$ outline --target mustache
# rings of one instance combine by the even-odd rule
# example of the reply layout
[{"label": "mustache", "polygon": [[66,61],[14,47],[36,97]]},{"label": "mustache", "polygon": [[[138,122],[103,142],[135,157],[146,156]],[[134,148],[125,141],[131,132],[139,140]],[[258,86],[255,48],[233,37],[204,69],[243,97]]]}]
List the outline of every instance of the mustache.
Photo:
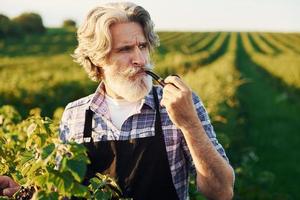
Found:
[{"label": "mustache", "polygon": [[147,65],[136,67],[132,66],[127,68],[127,69],[123,71],[119,71],[118,73],[123,76],[128,77],[136,75],[137,73],[144,72],[148,70],[152,70],[153,69],[153,65],[151,64],[145,64]]}]

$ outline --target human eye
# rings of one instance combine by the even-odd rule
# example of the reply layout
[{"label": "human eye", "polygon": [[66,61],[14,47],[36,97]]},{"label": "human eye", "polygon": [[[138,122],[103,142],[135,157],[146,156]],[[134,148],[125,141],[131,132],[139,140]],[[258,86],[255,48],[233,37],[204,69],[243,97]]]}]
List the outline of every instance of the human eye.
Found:
[{"label": "human eye", "polygon": [[132,48],[129,46],[123,46],[125,47],[121,47],[119,50],[119,52],[127,52],[131,50]]},{"label": "human eye", "polygon": [[147,43],[143,43],[139,45],[139,48],[141,49],[145,49],[149,46],[148,45]]}]

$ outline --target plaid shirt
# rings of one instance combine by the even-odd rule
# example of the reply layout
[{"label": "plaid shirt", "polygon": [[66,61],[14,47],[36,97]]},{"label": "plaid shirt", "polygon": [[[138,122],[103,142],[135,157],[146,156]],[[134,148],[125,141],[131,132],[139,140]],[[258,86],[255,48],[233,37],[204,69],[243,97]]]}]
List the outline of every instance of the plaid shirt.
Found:
[{"label": "plaid shirt", "polygon": [[[111,123],[108,107],[104,100],[105,96],[104,92],[104,84],[101,82],[95,93],[68,104],[65,109],[60,126],[60,137],[64,142],[72,140],[81,143],[83,142],[83,133],[85,118],[85,111],[89,108],[95,113],[93,118],[92,129],[92,137],[95,142],[99,141],[114,140],[125,140],[154,136],[155,118],[155,108],[152,90],[150,92],[143,100],[139,112],[129,117],[123,124],[120,131]],[[189,173],[195,174],[195,168],[185,140],[181,131],[171,121],[164,107],[160,107],[161,119],[162,126],[170,168],[174,185],[180,200],[188,199],[188,177]],[[201,100],[193,93],[193,101],[199,117],[208,136],[218,152],[228,161],[228,159],[222,146],[218,142],[211,122]],[[155,86],[159,100],[162,98],[162,87]]]}]

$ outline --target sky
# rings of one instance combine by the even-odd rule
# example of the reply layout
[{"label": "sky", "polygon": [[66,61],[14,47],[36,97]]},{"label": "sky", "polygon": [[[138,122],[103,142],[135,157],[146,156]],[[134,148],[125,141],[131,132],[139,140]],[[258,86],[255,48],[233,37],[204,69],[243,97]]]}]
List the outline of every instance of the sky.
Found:
[{"label": "sky", "polygon": [[[284,32],[300,32],[300,0],[205,0],[131,0],[135,3],[144,7],[150,14],[155,24],[156,31],[261,31]],[[102,3],[111,2],[106,0],[14,0],[0,0],[0,13],[12,18],[17,16],[25,12],[35,12],[41,15],[44,25],[48,27],[60,27],[64,19],[73,19],[79,24],[81,23],[90,9]]]}]

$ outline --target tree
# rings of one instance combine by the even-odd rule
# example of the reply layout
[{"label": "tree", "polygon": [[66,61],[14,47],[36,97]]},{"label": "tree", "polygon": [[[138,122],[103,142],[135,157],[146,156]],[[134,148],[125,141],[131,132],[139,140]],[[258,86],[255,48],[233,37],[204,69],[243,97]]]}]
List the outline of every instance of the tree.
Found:
[{"label": "tree", "polygon": [[2,14],[0,14],[0,37],[3,37],[9,34],[11,30],[11,23],[10,19],[6,16]]},{"label": "tree", "polygon": [[27,33],[42,33],[46,30],[43,24],[41,16],[35,13],[24,13],[13,19],[12,20],[16,25],[20,27],[22,32]]},{"label": "tree", "polygon": [[76,22],[74,20],[70,19],[67,19],[63,21],[63,28],[76,28]]}]

